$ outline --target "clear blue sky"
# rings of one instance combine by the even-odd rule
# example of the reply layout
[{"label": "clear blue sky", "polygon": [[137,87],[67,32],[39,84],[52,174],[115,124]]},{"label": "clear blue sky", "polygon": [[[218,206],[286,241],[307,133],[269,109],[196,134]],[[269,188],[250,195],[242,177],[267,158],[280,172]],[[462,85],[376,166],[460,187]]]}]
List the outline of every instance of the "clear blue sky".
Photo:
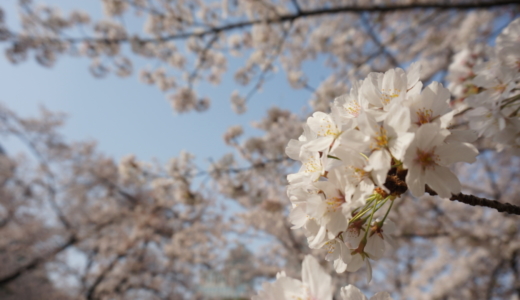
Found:
[{"label": "clear blue sky", "polygon": [[[228,73],[220,87],[204,84],[196,86],[200,94],[212,96],[212,108],[207,112],[175,115],[163,93],[153,86],[142,84],[139,80],[137,71],[130,77],[123,79],[111,75],[103,79],[97,79],[90,75],[88,68],[90,61],[84,58],[62,57],[53,68],[47,69],[30,60],[18,65],[11,65],[3,55],[0,59],[0,75],[2,82],[0,101],[23,116],[35,115],[40,104],[45,105],[48,109],[68,113],[68,119],[63,131],[68,140],[95,139],[101,150],[117,159],[124,155],[132,153],[144,161],[155,157],[164,162],[184,149],[194,153],[202,163],[208,158],[217,158],[231,150],[223,144],[222,135],[230,125],[242,124],[247,134],[259,134],[250,127],[251,121],[260,119],[268,108],[275,105],[297,111],[308,102],[310,95],[308,91],[296,91],[290,88],[284,73],[279,73],[266,84],[262,92],[255,95],[248,104],[248,111],[242,115],[236,115],[231,108],[229,96],[234,89],[241,88],[232,81],[233,73]],[[66,11],[75,5],[96,15],[101,15],[101,1],[85,1],[48,0],[44,3],[56,4]],[[1,6],[6,12],[8,24],[17,24],[17,16],[13,0],[6,0]],[[8,151],[15,151],[16,146],[9,142],[3,141]],[[326,76],[317,69],[312,72],[317,80]],[[140,59],[136,68],[153,64]],[[229,64],[231,71],[242,62],[234,60]],[[321,66],[316,63],[308,66],[316,69]],[[249,87],[241,91],[248,92]]]}]

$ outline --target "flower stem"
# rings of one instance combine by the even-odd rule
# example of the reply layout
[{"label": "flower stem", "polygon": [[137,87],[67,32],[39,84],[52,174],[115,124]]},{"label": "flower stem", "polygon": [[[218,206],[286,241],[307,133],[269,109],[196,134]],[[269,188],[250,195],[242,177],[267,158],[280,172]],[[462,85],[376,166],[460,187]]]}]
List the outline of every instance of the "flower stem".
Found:
[{"label": "flower stem", "polygon": [[379,225],[382,226],[382,225],[386,219],[393,205],[395,199],[390,201],[392,202],[391,203],[389,207],[382,220],[382,221],[379,222]]},{"label": "flower stem", "polygon": [[370,231],[369,228],[370,228],[373,217],[373,215],[374,215],[376,211],[377,201],[375,201],[374,204],[372,212],[370,216],[370,218],[367,226],[367,230],[365,232],[364,240],[368,239],[367,238],[368,232]]}]

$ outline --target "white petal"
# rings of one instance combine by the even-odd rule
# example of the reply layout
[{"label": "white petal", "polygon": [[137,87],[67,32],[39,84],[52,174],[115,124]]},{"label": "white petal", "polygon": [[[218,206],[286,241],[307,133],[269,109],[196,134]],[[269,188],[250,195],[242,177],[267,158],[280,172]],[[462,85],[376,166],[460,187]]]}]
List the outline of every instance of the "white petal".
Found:
[{"label": "white petal", "polygon": [[383,257],[385,249],[384,241],[376,234],[372,235],[374,236],[369,237],[367,243],[365,247],[365,252],[369,254],[371,259],[378,260]]},{"label": "white petal", "polygon": [[330,136],[324,136],[326,137],[321,137],[306,143],[302,147],[304,151],[322,151],[329,148],[332,143],[334,139],[334,137]]},{"label": "white petal", "polygon": [[340,274],[345,272],[347,268],[347,264],[343,262],[344,261],[340,258],[339,258],[334,261],[334,268],[336,272]]},{"label": "white petal", "polygon": [[304,286],[301,281],[288,277],[280,277],[274,284],[276,287],[276,292],[277,298],[274,299],[286,300],[295,299],[295,298],[304,296]]},{"label": "white petal", "polygon": [[327,241],[325,240],[326,234],[326,227],[324,226],[320,226],[318,231],[315,236],[312,236],[308,237],[309,247],[313,249],[320,249]]},{"label": "white petal", "polygon": [[446,136],[449,132],[445,133],[441,131],[440,125],[435,123],[428,123],[423,125],[419,128],[415,134],[415,139],[417,147],[423,150],[428,150],[438,145],[442,144]]},{"label": "white petal", "polygon": [[308,286],[312,295],[315,299],[319,299],[328,300],[332,299],[331,280],[331,276],[323,270],[316,259],[312,255],[307,255],[304,259],[303,263],[302,272],[302,277],[303,283]]},{"label": "white petal", "polygon": [[[349,263],[347,263],[347,271],[351,272],[355,272],[360,269],[363,265],[364,264],[364,260],[360,254],[357,254],[353,255]],[[364,258],[367,259],[369,258]]]},{"label": "white petal", "polygon": [[393,300],[388,292],[380,292],[374,295],[374,296],[369,299],[371,300]]},{"label": "white petal", "polygon": [[406,178],[406,182],[411,193],[416,197],[421,197],[425,192],[425,177],[424,172],[420,166],[409,166],[408,172]]},{"label": "white petal", "polygon": [[435,168],[426,171],[425,178],[426,183],[435,191],[436,191],[439,196],[443,198],[451,198],[452,194],[456,194],[460,193],[460,183],[458,179],[448,168],[441,166],[435,166]]},{"label": "white petal", "polygon": [[439,164],[446,166],[456,162],[461,162],[472,163],[476,161],[476,156],[478,155],[478,151],[473,145],[466,143],[452,143],[443,145],[437,148],[435,152],[440,158]]},{"label": "white petal", "polygon": [[413,139],[414,139],[415,135],[416,134],[408,132],[406,133],[402,133],[395,139],[390,141],[389,149],[392,154],[393,154],[396,159],[402,160],[406,150],[409,146]]},{"label": "white petal", "polygon": [[393,128],[397,132],[406,132],[411,124],[410,111],[408,108],[400,105],[393,105],[389,112],[387,118],[384,123],[385,127],[389,126]]},{"label": "white petal", "polygon": [[387,150],[378,150],[373,152],[369,158],[370,166],[372,166],[374,170],[371,173],[374,180],[376,184],[382,187],[386,180],[387,174],[391,167],[391,157]]},{"label": "white petal", "polygon": [[367,101],[371,104],[377,107],[383,107],[381,91],[381,87],[379,87],[379,82],[383,75],[380,73],[375,73],[373,72],[368,74],[367,78],[362,83],[360,90],[361,97]]},{"label": "white petal", "polygon": [[294,160],[300,160],[300,154],[302,146],[302,142],[293,139],[291,140],[290,140],[285,150],[285,152],[287,155],[289,157]]},{"label": "white petal", "polygon": [[316,218],[320,218],[322,217],[326,210],[326,205],[323,200],[321,195],[313,195],[307,199],[306,214],[312,217]]},{"label": "white petal", "polygon": [[418,95],[419,95],[423,86],[422,82],[419,81],[407,92],[407,96]]},{"label": "white petal", "polygon": [[351,250],[342,242],[338,242],[338,244],[340,248],[340,257],[343,262],[348,265],[351,261],[352,259]]},{"label": "white petal", "polygon": [[367,257],[365,260],[367,268],[367,283],[370,283],[372,278],[372,269],[370,261]]},{"label": "white petal", "polygon": [[341,134],[339,138],[339,142],[347,147],[358,152],[364,152],[368,149],[369,145],[369,141],[370,137],[357,130],[352,129],[345,132]]},{"label": "white petal", "polygon": [[414,62],[409,66],[407,74],[407,87],[408,91],[411,88],[420,80],[421,64],[420,62]]},{"label": "white petal", "polygon": [[389,219],[386,219],[383,224],[384,233],[389,234],[394,234],[396,232],[396,228],[397,228],[395,223]]},{"label": "white petal", "polygon": [[341,294],[342,300],[367,300],[366,296],[356,287],[352,285],[348,285],[348,286],[341,288]]},{"label": "white petal", "polygon": [[289,218],[290,222],[294,225],[290,228],[292,229],[297,229],[303,227],[306,223],[308,219],[306,214],[302,206],[302,205],[295,207],[290,213]]},{"label": "white petal", "polygon": [[346,218],[343,214],[341,210],[338,211],[333,213],[328,214],[330,215],[330,220],[328,224],[327,223],[327,228],[329,231],[333,236],[337,236],[340,232],[346,230],[348,223],[347,219]]},{"label": "white petal", "polygon": [[471,130],[452,130],[451,133],[445,140],[446,143],[457,142],[462,142],[471,143],[475,141],[478,137],[478,135],[475,131]]}]

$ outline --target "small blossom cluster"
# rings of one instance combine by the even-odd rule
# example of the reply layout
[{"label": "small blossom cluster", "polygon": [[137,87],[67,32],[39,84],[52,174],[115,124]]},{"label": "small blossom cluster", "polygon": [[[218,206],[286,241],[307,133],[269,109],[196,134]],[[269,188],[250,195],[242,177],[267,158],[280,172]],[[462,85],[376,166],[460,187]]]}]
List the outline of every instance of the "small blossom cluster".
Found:
[{"label": "small blossom cluster", "polygon": [[288,194],[293,208],[289,216],[294,228],[304,228],[310,247],[314,249],[327,249],[326,259],[334,262],[335,270],[339,273],[346,271],[354,272],[367,264],[369,281],[371,277],[370,260],[378,260],[383,256],[386,244],[392,244],[391,234],[395,227],[387,217],[395,199],[408,190],[416,197],[424,195],[428,188],[445,199],[461,192],[461,186],[457,176],[448,169],[455,162],[475,162],[478,150],[471,144],[478,136],[471,130],[453,130],[448,127],[456,112],[450,108],[450,92],[439,83],[434,82],[422,89],[423,85],[420,81],[420,65],[414,62],[407,72],[399,68],[390,70],[385,73],[370,73],[366,79],[354,85],[349,93],[335,99],[331,108],[331,113],[315,112],[304,125],[304,133],[296,140],[291,140],[285,151],[290,158],[301,161],[302,165],[297,173],[288,175]]},{"label": "small blossom cluster", "polygon": [[[482,47],[477,51],[462,50],[450,66],[449,79],[453,81],[450,88],[457,96],[464,100],[463,105],[469,110],[465,115],[468,119],[470,128],[476,131],[479,135],[490,139],[498,150],[509,149],[516,155],[520,155],[520,50],[520,19],[516,19],[507,26],[497,38],[495,47]],[[485,55],[489,59],[484,59]]]},{"label": "small blossom cluster", "polygon": [[[276,281],[272,283],[264,283],[261,290],[257,295],[252,297],[252,300],[280,300],[309,299],[332,300],[333,296],[331,276],[325,272],[314,257],[307,255],[304,260],[302,266],[302,281],[285,276],[285,272],[278,272]],[[339,300],[367,300],[366,296],[355,286],[350,285],[341,288]],[[380,292],[369,299],[372,300],[393,300],[388,292]]]}]

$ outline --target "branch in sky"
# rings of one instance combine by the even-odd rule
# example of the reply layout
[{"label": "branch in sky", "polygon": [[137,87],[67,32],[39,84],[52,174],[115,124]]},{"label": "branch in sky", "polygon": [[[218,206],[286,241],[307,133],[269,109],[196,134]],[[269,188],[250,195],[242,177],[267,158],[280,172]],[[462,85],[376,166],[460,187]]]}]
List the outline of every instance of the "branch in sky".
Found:
[{"label": "branch in sky", "polygon": [[[290,22],[302,18],[336,14],[351,13],[359,14],[377,12],[398,12],[422,9],[433,9],[441,11],[450,10],[459,10],[486,9],[503,6],[513,5],[518,6],[518,0],[503,0],[499,1],[487,1],[467,3],[426,3],[418,4],[374,6],[342,6],[311,10],[302,10],[296,13],[282,14],[273,18],[249,20],[216,27],[206,30],[198,32],[189,32],[171,35],[159,38],[140,39],[139,42],[161,42],[173,40],[184,39],[191,37],[202,37],[241,28],[248,27],[258,24],[265,23],[269,24]],[[54,39],[46,39],[47,41],[54,42],[64,41],[74,43],[86,41],[97,42],[128,42],[133,41],[131,37],[114,39],[94,38],[66,38],[58,40]],[[31,37],[24,37],[25,41]],[[11,34],[12,36],[18,36],[15,34]]]}]

